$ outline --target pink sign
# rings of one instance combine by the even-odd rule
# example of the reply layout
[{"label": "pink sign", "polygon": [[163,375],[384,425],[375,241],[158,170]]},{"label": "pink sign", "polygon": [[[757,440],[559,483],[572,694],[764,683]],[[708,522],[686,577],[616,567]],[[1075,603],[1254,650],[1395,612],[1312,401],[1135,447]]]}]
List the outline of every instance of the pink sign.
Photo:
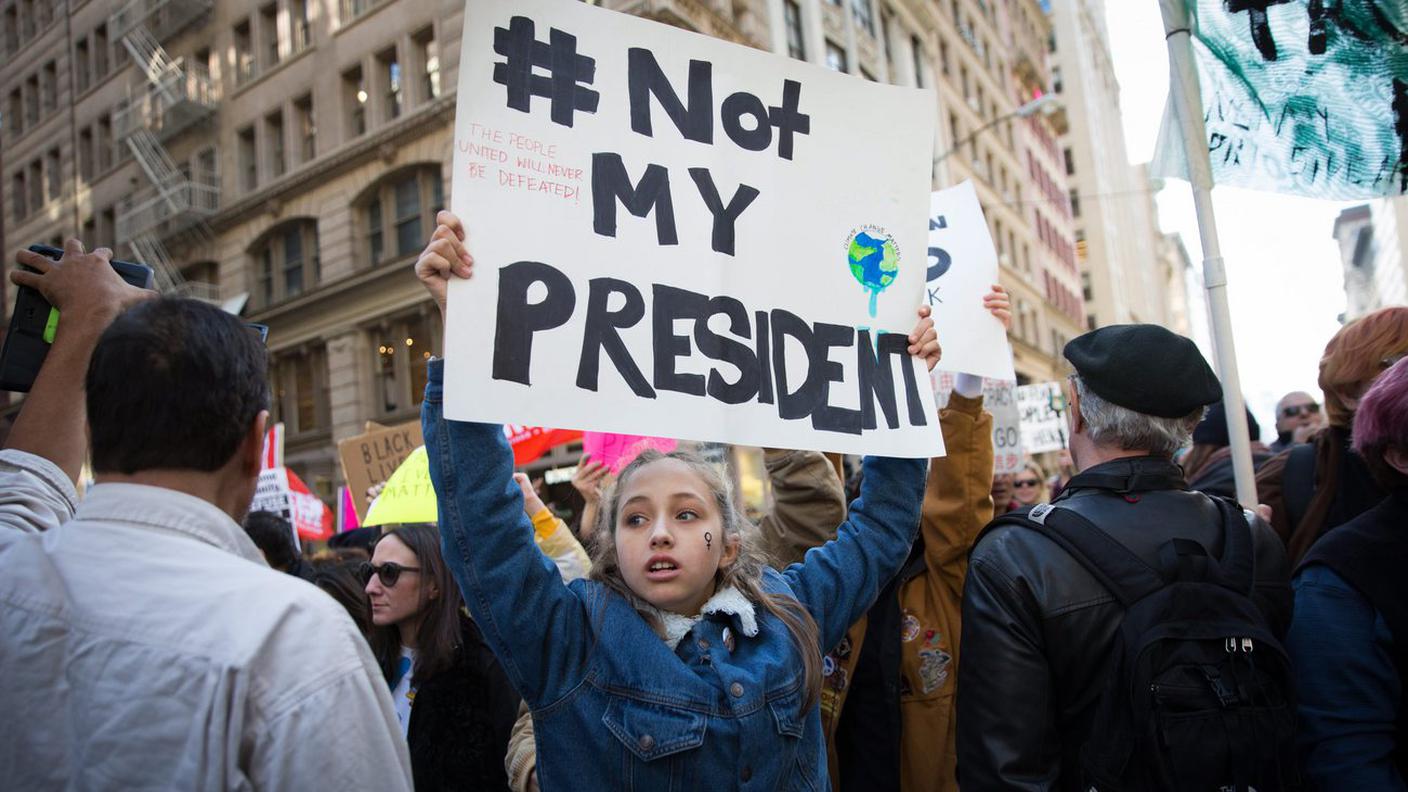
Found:
[{"label": "pink sign", "polygon": [[664,452],[673,451],[677,446],[677,440],[655,437],[607,433],[583,432],[583,454],[591,457],[592,461],[604,463],[613,473],[617,473],[644,450],[651,448]]}]

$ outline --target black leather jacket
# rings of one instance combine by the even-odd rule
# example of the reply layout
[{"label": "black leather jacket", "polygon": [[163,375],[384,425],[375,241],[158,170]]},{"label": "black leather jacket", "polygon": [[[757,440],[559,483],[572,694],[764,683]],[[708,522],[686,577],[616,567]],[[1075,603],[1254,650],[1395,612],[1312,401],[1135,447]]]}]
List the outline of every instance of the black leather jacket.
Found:
[{"label": "black leather jacket", "polygon": [[[974,547],[964,594],[957,706],[958,775],[963,792],[994,789],[1013,790],[1078,789],[1078,752],[1088,733],[1109,665],[1114,635],[1123,613],[1107,590],[1062,549],[1035,531],[1019,526],[999,526],[986,533]],[[1056,502],[1078,512],[1158,569],[1158,550],[1169,538],[1180,537],[1197,541],[1215,556],[1222,552],[1222,519],[1214,502],[1202,493],[1186,491],[1180,468],[1164,457],[1137,457],[1106,462],[1073,477]],[[1292,601],[1284,546],[1271,528],[1257,518],[1252,525],[1255,553],[1255,598],[1278,638],[1284,635],[1290,619]]]}]

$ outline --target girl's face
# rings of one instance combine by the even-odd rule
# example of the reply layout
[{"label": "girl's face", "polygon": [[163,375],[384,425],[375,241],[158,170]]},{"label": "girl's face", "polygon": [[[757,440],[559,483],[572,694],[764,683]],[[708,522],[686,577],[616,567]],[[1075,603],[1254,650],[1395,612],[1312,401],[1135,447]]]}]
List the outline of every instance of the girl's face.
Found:
[{"label": "girl's face", "polygon": [[714,496],[705,483],[684,461],[666,458],[644,465],[631,474],[619,496],[619,512],[615,529],[615,544],[621,573],[629,589],[658,609],[694,616],[714,592],[716,571],[734,561],[738,554],[737,543],[725,541],[721,519]]},{"label": "girl's face", "polygon": [[372,558],[372,565],[379,569],[389,563],[401,568],[393,586],[384,585],[379,574],[372,574],[365,587],[371,606],[373,623],[378,626],[398,625],[418,616],[430,597],[423,595],[423,587],[427,585],[422,571],[412,571],[420,568],[416,554],[394,534],[382,539],[376,544]]},{"label": "girl's face", "polygon": [[1013,492],[1015,500],[1025,506],[1036,504],[1040,500],[1042,482],[1036,471],[1029,468],[1023,470],[1016,474],[1013,480]]}]

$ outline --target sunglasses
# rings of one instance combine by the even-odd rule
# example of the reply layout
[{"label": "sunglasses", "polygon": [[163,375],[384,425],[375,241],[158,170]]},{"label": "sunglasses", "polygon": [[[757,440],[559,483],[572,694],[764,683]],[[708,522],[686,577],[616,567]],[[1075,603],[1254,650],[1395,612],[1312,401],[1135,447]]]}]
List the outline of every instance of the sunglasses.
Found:
[{"label": "sunglasses", "polygon": [[1282,409],[1282,416],[1287,418],[1298,417],[1303,414],[1317,414],[1320,409],[1320,404],[1312,402],[1304,405],[1294,405],[1288,406]]},{"label": "sunglasses", "polygon": [[364,561],[358,568],[358,577],[364,586],[369,583],[373,573],[377,576],[383,586],[390,588],[395,586],[403,572],[420,572],[420,568],[402,566],[394,562],[388,562],[378,566]]},{"label": "sunglasses", "polygon": [[1023,479],[1014,481],[1013,485],[1020,488],[1037,487],[1040,482],[1036,479]]}]

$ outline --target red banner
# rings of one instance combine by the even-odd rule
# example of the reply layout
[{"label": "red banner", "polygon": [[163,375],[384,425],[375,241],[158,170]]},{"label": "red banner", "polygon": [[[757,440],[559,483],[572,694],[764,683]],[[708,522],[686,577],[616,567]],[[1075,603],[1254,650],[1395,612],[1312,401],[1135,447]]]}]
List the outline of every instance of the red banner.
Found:
[{"label": "red banner", "polygon": [[575,440],[582,439],[582,431],[554,429],[516,425],[505,425],[504,430],[513,450],[515,464],[520,466],[536,460],[552,448]]}]

